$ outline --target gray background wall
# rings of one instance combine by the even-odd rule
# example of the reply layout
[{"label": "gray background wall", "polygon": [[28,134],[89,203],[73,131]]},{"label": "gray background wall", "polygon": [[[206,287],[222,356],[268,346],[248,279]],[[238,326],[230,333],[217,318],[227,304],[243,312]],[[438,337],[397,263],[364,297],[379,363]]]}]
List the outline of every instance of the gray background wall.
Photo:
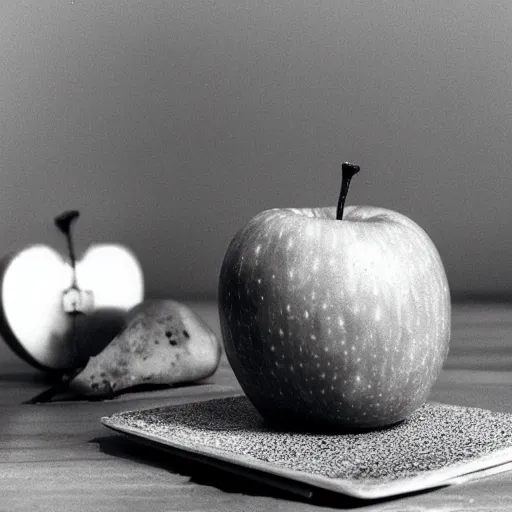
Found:
[{"label": "gray background wall", "polygon": [[509,1],[392,1],[286,0],[268,1],[222,0],[48,0],[2,1],[0,11],[0,250],[4,253],[38,241],[65,248],[51,222],[55,214],[72,207],[83,211],[76,230],[80,247],[96,241],[116,241],[129,245],[138,255],[145,271],[148,295],[190,298],[215,297],[218,270],[227,244],[237,228],[262,209],[283,206],[308,206],[336,204],[340,177],[339,165],[344,159],[358,162],[364,170],[353,183],[349,203],[379,205],[403,212],[425,228],[439,247],[455,297],[512,295],[511,171],[512,141],[512,6]]}]

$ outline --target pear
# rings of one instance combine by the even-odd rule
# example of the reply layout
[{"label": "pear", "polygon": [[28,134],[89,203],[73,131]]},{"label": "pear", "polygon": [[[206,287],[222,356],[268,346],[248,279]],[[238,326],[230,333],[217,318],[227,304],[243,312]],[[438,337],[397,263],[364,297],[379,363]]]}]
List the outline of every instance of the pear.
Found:
[{"label": "pear", "polygon": [[70,381],[70,390],[80,395],[93,396],[111,395],[131,387],[143,384],[169,385],[197,381],[213,374],[219,365],[221,353],[221,345],[212,331],[190,308],[179,302],[171,300],[143,301],[129,312],[126,326],[100,353],[90,358],[85,367]]}]

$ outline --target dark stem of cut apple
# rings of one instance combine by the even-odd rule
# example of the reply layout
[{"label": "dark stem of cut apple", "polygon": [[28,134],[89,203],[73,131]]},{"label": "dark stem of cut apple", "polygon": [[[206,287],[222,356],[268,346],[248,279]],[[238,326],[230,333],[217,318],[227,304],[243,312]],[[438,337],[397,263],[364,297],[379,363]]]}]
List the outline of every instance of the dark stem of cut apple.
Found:
[{"label": "dark stem of cut apple", "polygon": [[337,207],[336,218],[338,220],[342,220],[343,216],[345,203],[351,180],[354,175],[359,172],[360,168],[359,166],[346,162],[342,164],[342,181],[340,194]]},{"label": "dark stem of cut apple", "polygon": [[76,259],[72,234],[71,229],[72,224],[80,215],[77,210],[72,210],[64,212],[55,218],[55,223],[57,227],[64,235],[67,242],[68,252],[72,269],[72,287],[77,288],[76,269]]},{"label": "dark stem of cut apple", "polygon": [[[54,219],[56,227],[64,234],[66,239],[69,257],[72,270],[72,282],[69,290],[75,290],[80,293],[77,280],[76,269],[76,259],[73,236],[72,235],[72,225],[80,215],[78,210],[71,210],[69,211],[65,211]],[[81,312],[75,308],[67,313],[71,316],[71,347],[77,360],[79,360],[80,352],[79,344],[76,338],[76,316]],[[49,396],[53,396],[51,392]]]}]

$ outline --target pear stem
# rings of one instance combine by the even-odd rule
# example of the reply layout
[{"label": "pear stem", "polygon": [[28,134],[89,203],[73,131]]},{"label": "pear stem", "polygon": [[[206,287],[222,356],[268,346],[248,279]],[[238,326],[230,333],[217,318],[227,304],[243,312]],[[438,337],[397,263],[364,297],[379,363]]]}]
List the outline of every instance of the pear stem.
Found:
[{"label": "pear stem", "polygon": [[341,189],[338,202],[336,216],[336,220],[343,220],[344,207],[351,180],[354,175],[359,172],[360,168],[359,166],[346,162],[342,164],[342,180]]}]

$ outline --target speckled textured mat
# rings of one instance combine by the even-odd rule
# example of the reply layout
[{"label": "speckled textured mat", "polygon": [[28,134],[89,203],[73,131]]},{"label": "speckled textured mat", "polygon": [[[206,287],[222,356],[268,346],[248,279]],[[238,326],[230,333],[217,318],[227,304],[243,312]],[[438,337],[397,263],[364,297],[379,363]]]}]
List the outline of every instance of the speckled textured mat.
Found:
[{"label": "speckled textured mat", "polygon": [[239,396],[178,406],[125,412],[102,418],[102,422],[105,426],[169,450],[240,472],[272,483],[273,478],[278,487],[286,487],[286,482],[306,490],[320,488],[364,499],[382,498],[460,482],[484,475],[509,470],[512,466],[512,414],[491,412],[487,410],[434,403],[427,403],[404,422],[388,429],[358,434],[332,435],[283,432],[269,429],[246,397]]}]

